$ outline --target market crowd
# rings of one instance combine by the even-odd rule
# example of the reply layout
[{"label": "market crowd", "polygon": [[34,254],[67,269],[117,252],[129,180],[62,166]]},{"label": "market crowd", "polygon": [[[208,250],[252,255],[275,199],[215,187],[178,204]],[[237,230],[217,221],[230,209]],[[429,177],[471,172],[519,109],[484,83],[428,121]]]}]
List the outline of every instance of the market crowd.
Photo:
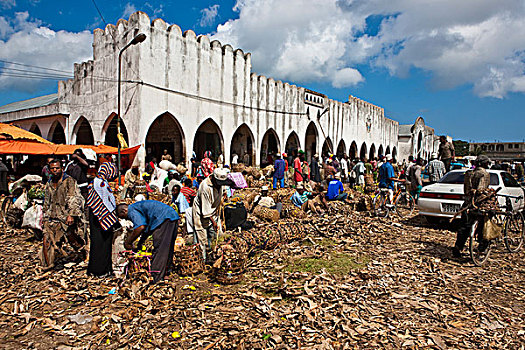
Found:
[{"label": "market crowd", "polygon": [[[230,165],[226,165],[222,155],[213,155],[211,151],[204,152],[199,162],[193,154],[189,170],[183,161],[176,165],[166,149],[158,162],[155,157],[148,157],[144,170],[135,165],[126,170],[119,180],[116,162],[111,156],[95,158],[78,148],[67,162],[50,157],[42,170],[44,193],[42,212],[42,245],[39,255],[40,264],[45,270],[53,269],[65,258],[79,262],[88,259],[87,274],[104,278],[113,274],[112,250],[115,232],[122,229],[122,225],[129,221],[129,229],[124,241],[124,249],[130,252],[139,252],[150,236],[152,240],[152,250],[150,271],[154,282],[161,281],[173,268],[173,259],[179,231],[193,244],[198,245],[205,261],[214,242],[221,233],[225,219],[221,207],[237,189],[248,187],[246,179],[249,157],[233,155]],[[278,152],[268,155],[268,166],[263,169],[258,184],[260,190],[250,207],[242,209],[250,213],[267,210],[276,211],[280,215],[284,206],[269,195],[270,189],[289,188],[293,190],[290,200],[297,209],[313,216],[328,213],[330,201],[349,202],[348,188],[363,190],[377,186],[393,192],[397,182],[404,182],[416,201],[424,183],[435,183],[454,167],[455,155],[453,145],[442,138],[439,153],[432,154],[428,163],[420,158],[415,159],[411,157],[400,164],[389,154],[370,159],[363,157],[353,160],[345,154],[314,154],[308,162],[304,150],[294,150],[292,155]],[[8,171],[5,163],[0,160],[0,191],[8,193],[6,175]],[[454,251],[457,255],[464,244],[464,235],[461,230]],[[523,164],[514,164],[514,173],[523,181]],[[489,165],[484,157],[477,168],[483,169]]]}]

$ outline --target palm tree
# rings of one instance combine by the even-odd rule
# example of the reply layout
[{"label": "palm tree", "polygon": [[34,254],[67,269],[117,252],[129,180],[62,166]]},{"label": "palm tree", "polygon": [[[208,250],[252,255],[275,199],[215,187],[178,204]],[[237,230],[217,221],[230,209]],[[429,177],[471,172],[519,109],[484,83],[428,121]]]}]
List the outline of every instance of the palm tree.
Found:
[{"label": "palm tree", "polygon": [[484,152],[480,146],[476,146],[474,150],[470,151],[470,155],[474,156],[478,156],[484,154]]}]

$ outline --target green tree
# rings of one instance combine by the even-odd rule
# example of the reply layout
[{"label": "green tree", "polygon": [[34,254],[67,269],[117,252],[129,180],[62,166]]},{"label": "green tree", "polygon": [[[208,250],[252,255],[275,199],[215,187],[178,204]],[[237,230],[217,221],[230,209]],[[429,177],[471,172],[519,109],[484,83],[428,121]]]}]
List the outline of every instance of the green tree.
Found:
[{"label": "green tree", "polygon": [[470,152],[469,151],[470,155],[474,156],[478,156],[482,154],[484,154],[484,153],[480,146],[476,146],[473,151]]},{"label": "green tree", "polygon": [[461,140],[454,140],[453,143],[455,150],[455,155],[458,156],[465,156],[469,154],[469,143]]}]

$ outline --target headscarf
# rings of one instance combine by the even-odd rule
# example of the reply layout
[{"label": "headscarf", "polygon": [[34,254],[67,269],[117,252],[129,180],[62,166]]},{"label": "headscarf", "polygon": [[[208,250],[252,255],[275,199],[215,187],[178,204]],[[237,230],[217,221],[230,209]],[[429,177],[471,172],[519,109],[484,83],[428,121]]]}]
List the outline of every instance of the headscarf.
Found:
[{"label": "headscarf", "polygon": [[115,198],[110,187],[108,182],[116,178],[118,174],[115,164],[108,162],[101,165],[98,171],[97,176],[94,180],[88,187],[88,193],[87,204],[91,209],[93,213],[98,219],[103,230],[107,230],[118,220],[114,212],[116,208]]},{"label": "headscarf", "polygon": [[212,154],[211,151],[205,151],[204,154],[204,158],[210,158]]}]

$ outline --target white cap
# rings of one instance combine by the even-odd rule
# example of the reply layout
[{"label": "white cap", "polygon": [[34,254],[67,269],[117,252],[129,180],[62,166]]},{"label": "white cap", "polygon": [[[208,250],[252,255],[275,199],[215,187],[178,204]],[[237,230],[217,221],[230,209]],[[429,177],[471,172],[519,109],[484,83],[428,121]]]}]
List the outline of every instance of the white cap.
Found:
[{"label": "white cap", "polygon": [[264,191],[268,191],[269,190],[268,186],[262,186],[261,190]]},{"label": "white cap", "polygon": [[391,154],[387,154],[385,158],[386,158],[387,162],[388,161],[392,160],[392,155]]},{"label": "white cap", "polygon": [[213,173],[213,175],[216,180],[223,181],[227,180],[228,176],[228,172],[226,169],[220,168],[216,168]]}]

